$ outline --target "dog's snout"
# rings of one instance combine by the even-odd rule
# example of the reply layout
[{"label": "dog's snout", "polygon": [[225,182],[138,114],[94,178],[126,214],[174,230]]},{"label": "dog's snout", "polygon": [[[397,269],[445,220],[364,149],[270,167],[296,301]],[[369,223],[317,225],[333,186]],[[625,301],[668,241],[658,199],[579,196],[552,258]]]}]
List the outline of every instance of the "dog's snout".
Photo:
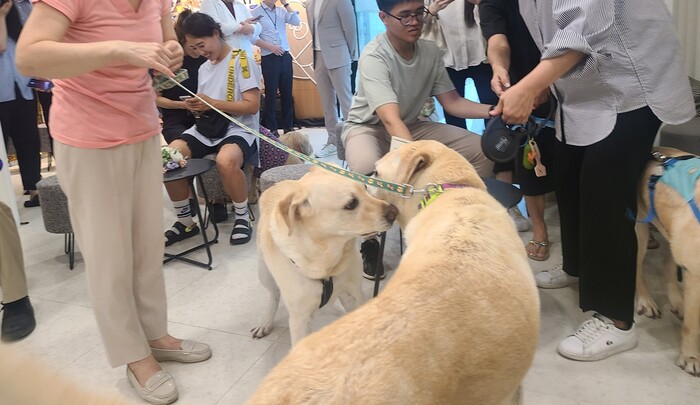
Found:
[{"label": "dog's snout", "polygon": [[385,218],[388,223],[392,224],[396,218],[399,212],[397,207],[392,204],[389,204],[385,211]]}]

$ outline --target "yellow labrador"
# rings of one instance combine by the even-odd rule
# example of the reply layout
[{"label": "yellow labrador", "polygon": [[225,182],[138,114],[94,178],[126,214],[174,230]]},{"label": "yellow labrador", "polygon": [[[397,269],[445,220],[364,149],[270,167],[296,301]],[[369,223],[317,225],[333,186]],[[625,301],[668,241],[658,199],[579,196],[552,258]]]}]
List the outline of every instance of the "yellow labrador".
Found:
[{"label": "yellow labrador", "polygon": [[[700,252],[700,223],[691,210],[690,206],[674,189],[659,181],[656,185],[654,202],[656,216],[652,222],[670,243],[671,256],[667,258],[664,267],[666,286],[672,313],[684,320],[682,330],[682,340],[677,365],[687,372],[696,376],[700,375]],[[643,263],[646,252],[649,232],[647,224],[637,222],[636,229],[638,247],[637,266],[637,312],[653,318],[660,317],[661,311],[650,295],[643,276]],[[658,170],[659,162],[652,161],[648,164],[640,181],[637,203],[638,219],[645,218],[649,211],[649,193],[648,184],[650,176]],[[668,157],[682,156],[691,154],[676,149],[660,147],[654,149]],[[685,269],[683,276],[684,294],[680,290],[676,272],[677,264]],[[694,196],[696,203],[700,203],[700,182],[696,182]]]},{"label": "yellow labrador", "polygon": [[82,404],[103,405],[124,405],[134,403],[116,394],[112,395],[88,391],[58,372],[50,369],[36,360],[20,353],[17,348],[4,345],[0,345],[0,405],[35,404],[70,405]]},{"label": "yellow labrador", "polygon": [[[464,158],[436,142],[422,141],[405,145],[382,158],[376,166],[381,179],[402,183],[408,182],[421,189],[429,182],[461,181],[473,186],[446,191],[411,219],[405,231],[408,247],[396,272],[379,296],[298,343],[288,355],[264,380],[247,404],[321,404],[325,405],[356,404],[441,404],[482,405],[518,403],[521,399],[519,386],[533,360],[539,329],[539,299],[533,276],[514,225],[505,208],[489,195],[473,168]],[[458,177],[450,178],[442,175],[446,172],[456,173]]]},{"label": "yellow labrador", "polygon": [[297,181],[284,181],[268,189],[261,195],[260,206],[261,217],[258,229],[258,248],[260,253],[259,276],[262,283],[270,292],[269,307],[260,325],[251,330],[254,338],[263,337],[270,332],[281,294],[289,313],[289,327],[293,345],[307,335],[310,318],[320,306],[324,289],[322,280],[333,279],[332,293],[326,289],[328,303],[338,297],[348,313],[364,302],[361,290],[361,274],[362,264],[358,247],[358,239],[389,229],[394,222],[397,212],[396,207],[369,195],[364,185],[313,166],[309,173]]}]

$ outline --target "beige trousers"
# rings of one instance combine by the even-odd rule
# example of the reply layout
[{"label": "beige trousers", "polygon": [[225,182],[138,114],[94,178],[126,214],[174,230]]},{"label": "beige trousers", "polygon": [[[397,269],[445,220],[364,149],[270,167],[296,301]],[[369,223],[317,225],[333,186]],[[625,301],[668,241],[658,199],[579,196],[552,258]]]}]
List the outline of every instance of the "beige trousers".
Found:
[{"label": "beige trousers", "polygon": [[159,137],[155,136],[143,142],[104,149],[83,149],[55,142],[57,173],[62,188],[67,197],[73,230],[85,262],[88,288],[96,319],[111,367],[115,367],[145,358],[151,354],[148,342],[167,335],[167,307],[162,263],[164,250],[163,234],[162,169]]},{"label": "beige trousers", "polygon": [[315,60],[314,73],[319,94],[324,110],[324,121],[328,136],[327,144],[337,145],[340,135],[337,129],[338,119],[336,99],[340,105],[341,112],[344,119],[347,119],[352,100],[351,83],[351,66],[347,65],[332,69],[327,68],[321,51],[315,51]]},{"label": "beige trousers", "polygon": [[16,301],[28,295],[27,287],[21,243],[11,208],[2,202],[0,202],[0,285],[3,297],[2,302],[6,304],[12,302]]},{"label": "beige trousers", "polygon": [[[470,162],[481,177],[493,177],[493,163],[483,154],[480,144],[481,140],[480,136],[458,127],[434,122],[418,121],[412,124],[407,125],[408,129],[415,140],[433,140],[438,141],[461,154]],[[381,124],[375,125],[363,125],[353,126],[345,130],[343,136],[347,163],[351,170],[363,174],[369,174],[374,171],[376,161],[389,152],[391,137]]]}]

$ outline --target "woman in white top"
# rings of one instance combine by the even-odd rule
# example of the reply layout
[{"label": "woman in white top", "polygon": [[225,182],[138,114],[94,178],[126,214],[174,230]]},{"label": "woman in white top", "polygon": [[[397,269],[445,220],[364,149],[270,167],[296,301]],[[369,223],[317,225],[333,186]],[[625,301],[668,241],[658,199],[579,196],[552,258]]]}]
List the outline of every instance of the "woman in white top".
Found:
[{"label": "woman in white top", "polygon": [[242,49],[251,57],[253,53],[251,38],[260,34],[261,30],[260,24],[254,21],[249,8],[238,0],[201,0],[200,12],[211,16],[220,26],[225,40],[229,46],[234,49]]},{"label": "woman in white top", "polygon": [[[423,0],[429,12],[424,21],[423,35],[430,30],[432,24],[439,24],[441,30],[444,37],[443,60],[451,80],[455,86],[460,96],[464,98],[466,81],[469,77],[474,81],[479,100],[482,104],[496,104],[498,100],[490,85],[492,73],[490,65],[486,63],[485,45],[481,30],[474,16],[475,3],[479,2],[475,0]],[[466,120],[445,113],[446,123],[466,129]]]}]

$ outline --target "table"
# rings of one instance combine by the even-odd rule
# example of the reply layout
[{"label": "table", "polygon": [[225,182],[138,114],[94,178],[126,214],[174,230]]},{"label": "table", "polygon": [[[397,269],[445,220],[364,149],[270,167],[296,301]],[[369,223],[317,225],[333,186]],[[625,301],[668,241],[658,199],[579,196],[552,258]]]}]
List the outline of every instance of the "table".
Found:
[{"label": "table", "polygon": [[[163,265],[174,260],[179,260],[210,270],[212,269],[211,265],[213,261],[210,245],[218,243],[218,239],[219,231],[216,223],[212,221],[205,222],[198,204],[195,204],[195,209],[201,230],[201,234],[203,239],[203,243],[176,254],[166,253]],[[215,167],[217,163],[208,159],[189,159],[185,167],[164,173],[164,183],[178,180],[187,179],[192,197],[196,198],[196,192],[194,184],[194,179]],[[203,263],[184,256],[203,248],[207,251],[208,263]],[[203,182],[200,181],[202,195],[205,200],[205,212],[207,212],[209,202]],[[209,241],[206,231],[208,227],[207,222],[211,222],[215,232],[213,239]]]}]

